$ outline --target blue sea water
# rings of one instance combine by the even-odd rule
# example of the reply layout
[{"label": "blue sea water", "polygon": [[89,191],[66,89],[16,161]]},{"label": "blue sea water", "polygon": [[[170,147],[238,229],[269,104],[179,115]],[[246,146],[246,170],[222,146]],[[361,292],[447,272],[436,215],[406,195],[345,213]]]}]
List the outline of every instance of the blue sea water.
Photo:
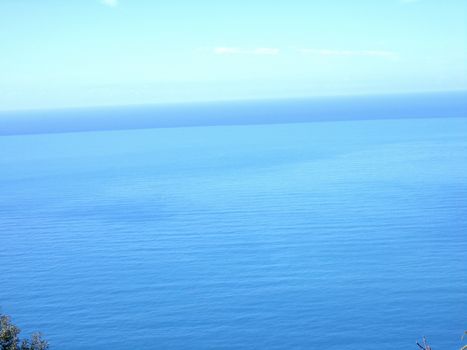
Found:
[{"label": "blue sea water", "polygon": [[6,136],[0,137],[0,305],[4,313],[10,314],[26,335],[40,329],[55,349],[359,349],[416,349],[415,340],[427,335],[434,349],[457,349],[467,324],[466,235],[467,214],[467,118],[334,121],[294,124],[190,127]]}]

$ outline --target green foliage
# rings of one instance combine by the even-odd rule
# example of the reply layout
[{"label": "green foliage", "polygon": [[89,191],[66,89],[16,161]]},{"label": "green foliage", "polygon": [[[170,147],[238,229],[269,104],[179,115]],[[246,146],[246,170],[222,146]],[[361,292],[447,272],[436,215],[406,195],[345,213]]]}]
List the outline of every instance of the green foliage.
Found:
[{"label": "green foliage", "polygon": [[0,318],[0,342],[1,350],[16,350],[19,340],[18,336],[20,332],[20,329],[11,323],[10,317],[1,315]]},{"label": "green foliage", "polygon": [[[419,348],[423,350],[432,350],[432,348],[428,345],[425,337],[423,337],[423,343],[421,344],[417,341],[416,343]],[[467,332],[466,330],[461,338],[461,340],[464,340],[464,338],[467,334]],[[467,350],[467,345],[465,345],[459,350]]]},{"label": "green foliage", "polygon": [[19,335],[21,330],[11,322],[11,318],[8,316],[0,314],[0,350],[48,350],[49,348],[48,342],[43,339],[41,333],[34,333],[31,337],[31,339],[26,339],[20,340]]},{"label": "green foliage", "polygon": [[[467,350],[467,345],[465,345],[459,350]],[[462,341],[464,338],[466,334],[467,336],[467,331],[465,331],[464,334],[461,339]]]}]

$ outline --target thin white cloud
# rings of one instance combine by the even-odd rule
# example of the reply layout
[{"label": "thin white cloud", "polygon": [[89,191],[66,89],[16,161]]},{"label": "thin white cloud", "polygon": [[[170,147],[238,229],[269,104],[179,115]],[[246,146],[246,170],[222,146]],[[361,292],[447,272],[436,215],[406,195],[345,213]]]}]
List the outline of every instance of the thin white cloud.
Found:
[{"label": "thin white cloud", "polygon": [[[295,51],[304,55],[308,55],[326,57],[372,57],[377,58],[392,59],[394,60],[399,58],[399,54],[393,51],[381,50],[346,50],[328,49],[306,48],[300,48]],[[268,55],[272,56],[281,54],[281,49],[272,47],[245,48],[239,47],[227,47],[222,46],[207,50],[217,55]],[[203,51],[206,49],[200,49]]]},{"label": "thin white cloud", "polygon": [[307,48],[303,48],[298,50],[300,53],[305,54],[321,56],[334,57],[376,57],[392,59],[396,59],[400,56],[395,52],[391,51],[375,50],[341,50],[319,49]]},{"label": "thin white cloud", "polygon": [[254,49],[253,53],[259,55],[275,55],[279,54],[280,50],[277,48],[258,48]]},{"label": "thin white cloud", "polygon": [[217,47],[216,49],[215,47],[213,51],[215,54],[222,55],[238,54],[242,53],[242,50],[240,48],[232,47]]},{"label": "thin white cloud", "polygon": [[101,0],[101,3],[107,6],[112,7],[116,7],[118,4],[118,0]]},{"label": "thin white cloud", "polygon": [[278,55],[280,51],[278,48],[271,48],[263,47],[251,49],[248,49],[236,47],[217,47],[213,49],[213,53],[219,55],[234,55],[238,54],[249,55]]}]

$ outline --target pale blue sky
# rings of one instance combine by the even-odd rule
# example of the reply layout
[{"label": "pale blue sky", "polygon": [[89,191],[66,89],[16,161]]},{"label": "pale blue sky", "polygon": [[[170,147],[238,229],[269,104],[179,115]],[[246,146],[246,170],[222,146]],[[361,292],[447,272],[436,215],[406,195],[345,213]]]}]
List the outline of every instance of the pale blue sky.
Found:
[{"label": "pale blue sky", "polygon": [[290,0],[286,1],[238,0],[232,1],[210,0],[105,0],[0,0],[0,109],[38,108],[166,102],[303,96],[467,89],[466,63],[467,59],[467,0]]}]

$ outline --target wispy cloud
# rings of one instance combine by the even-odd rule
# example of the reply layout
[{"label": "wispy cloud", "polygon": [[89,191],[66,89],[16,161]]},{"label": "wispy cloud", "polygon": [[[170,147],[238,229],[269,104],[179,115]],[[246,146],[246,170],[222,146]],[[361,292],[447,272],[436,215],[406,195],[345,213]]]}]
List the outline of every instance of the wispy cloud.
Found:
[{"label": "wispy cloud", "polygon": [[242,53],[242,50],[240,48],[232,47],[217,47],[212,51],[216,54],[221,55],[238,54]]},{"label": "wispy cloud", "polygon": [[112,7],[116,7],[118,4],[118,0],[101,0],[101,3],[107,6]]},{"label": "wispy cloud", "polygon": [[275,55],[279,54],[280,50],[277,48],[256,48],[253,53],[259,55]]},{"label": "wispy cloud", "polygon": [[400,55],[397,53],[392,51],[376,50],[341,50],[319,49],[307,48],[303,48],[298,50],[300,53],[305,54],[321,56],[349,57],[376,57],[392,59],[397,59]]},{"label": "wispy cloud", "polygon": [[213,49],[213,53],[219,55],[233,55],[237,54],[252,55],[277,55],[280,53],[280,49],[276,48],[260,47],[258,48],[248,49],[236,47],[217,47]]},{"label": "wispy cloud", "polygon": [[[345,50],[329,49],[307,48],[292,49],[297,53],[305,55],[309,55],[327,57],[369,57],[389,59],[398,59],[400,55],[396,52],[384,50]],[[269,55],[271,56],[278,55],[283,51],[279,48],[273,47],[262,47],[252,48],[232,47],[223,46],[221,47],[216,47],[212,49],[206,48],[200,50],[211,52],[217,55]]]}]

